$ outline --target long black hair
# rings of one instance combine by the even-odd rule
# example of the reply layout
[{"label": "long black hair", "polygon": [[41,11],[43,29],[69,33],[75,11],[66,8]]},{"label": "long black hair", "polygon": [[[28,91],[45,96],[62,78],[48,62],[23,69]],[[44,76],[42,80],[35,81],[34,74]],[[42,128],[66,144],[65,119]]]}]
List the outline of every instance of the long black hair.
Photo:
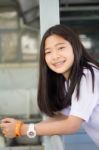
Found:
[{"label": "long black hair", "polygon": [[[79,39],[78,35],[76,35],[74,31],[68,27],[63,25],[59,25],[61,24],[53,26],[46,31],[43,37],[41,42],[40,51],[39,76],[38,95],[38,105],[41,111],[49,116],[53,116],[55,113],[56,112],[61,110],[62,109],[71,105],[71,97],[75,88],[76,85],[77,89],[77,97],[79,97],[79,90],[81,78],[83,74],[83,68],[86,68],[90,70],[92,76],[93,88],[94,90],[94,75],[93,66],[96,66],[97,69],[99,69],[99,64],[96,60],[91,57],[83,46]],[[69,41],[72,46],[74,55],[74,62],[72,68],[72,70],[69,76],[70,84],[68,87],[68,91],[66,91],[65,84],[65,79],[62,74],[58,74],[54,72],[50,69],[48,67],[45,60],[45,42],[46,38],[52,35],[54,35],[52,34],[60,36],[68,41]]]}]

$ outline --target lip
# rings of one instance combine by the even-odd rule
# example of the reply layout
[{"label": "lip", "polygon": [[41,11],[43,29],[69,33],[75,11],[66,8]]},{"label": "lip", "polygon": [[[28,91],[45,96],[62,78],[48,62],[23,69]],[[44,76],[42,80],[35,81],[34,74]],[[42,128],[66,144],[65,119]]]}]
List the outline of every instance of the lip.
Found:
[{"label": "lip", "polygon": [[57,66],[57,68],[62,66],[65,62],[65,60],[61,61],[58,62],[53,64],[56,68]]}]

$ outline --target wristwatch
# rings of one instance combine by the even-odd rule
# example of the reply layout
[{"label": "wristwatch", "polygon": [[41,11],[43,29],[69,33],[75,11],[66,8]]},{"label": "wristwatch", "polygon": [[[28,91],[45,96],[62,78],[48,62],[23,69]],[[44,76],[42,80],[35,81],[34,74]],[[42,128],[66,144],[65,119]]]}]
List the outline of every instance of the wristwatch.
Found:
[{"label": "wristwatch", "polygon": [[30,138],[34,138],[36,135],[36,131],[34,127],[34,124],[29,124],[29,127],[27,131],[27,136]]}]

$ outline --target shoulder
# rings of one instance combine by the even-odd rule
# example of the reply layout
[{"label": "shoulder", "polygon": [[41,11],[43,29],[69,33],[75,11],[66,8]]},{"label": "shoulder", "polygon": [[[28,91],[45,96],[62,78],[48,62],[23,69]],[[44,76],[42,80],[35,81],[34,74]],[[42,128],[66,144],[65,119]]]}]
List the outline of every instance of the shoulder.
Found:
[{"label": "shoulder", "polygon": [[91,72],[90,70],[85,68],[83,71],[83,73],[80,84],[80,93],[78,98],[77,95],[77,88],[75,88],[75,89],[72,96],[71,109],[70,115],[71,113],[71,115],[75,115],[83,119],[84,120],[88,121],[94,109],[97,106],[97,102],[99,105],[99,70],[93,67],[94,77],[95,75],[94,84],[94,91],[93,89],[93,85]]},{"label": "shoulder", "polygon": [[[94,72],[94,73],[98,73],[99,75],[99,67],[94,64],[89,62],[90,63],[88,63]],[[85,73],[90,72],[89,68],[84,68],[83,70]]]},{"label": "shoulder", "polygon": [[[92,74],[90,70],[86,68],[84,68],[83,71],[83,76],[81,77],[86,78],[87,82],[89,80],[92,80]],[[94,77],[95,81],[99,81],[99,69],[94,67],[93,65],[92,69],[94,74]]]},{"label": "shoulder", "polygon": [[97,68],[93,67],[92,67],[94,75],[94,78],[90,70],[85,68],[83,71],[83,73],[80,84],[80,95],[84,95],[82,94],[87,95],[92,95],[95,94],[96,96],[99,91],[99,70]]}]

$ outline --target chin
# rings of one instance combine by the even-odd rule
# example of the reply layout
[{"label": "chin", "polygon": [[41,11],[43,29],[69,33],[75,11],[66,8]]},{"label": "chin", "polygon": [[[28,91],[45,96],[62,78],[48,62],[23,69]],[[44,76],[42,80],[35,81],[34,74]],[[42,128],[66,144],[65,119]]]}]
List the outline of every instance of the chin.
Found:
[{"label": "chin", "polygon": [[53,69],[50,68],[52,71],[58,74],[64,74],[66,71],[66,69],[62,69],[61,67],[61,69],[57,69],[53,68]]},{"label": "chin", "polygon": [[64,72],[62,71],[53,71],[56,72],[58,74],[64,74]]}]

